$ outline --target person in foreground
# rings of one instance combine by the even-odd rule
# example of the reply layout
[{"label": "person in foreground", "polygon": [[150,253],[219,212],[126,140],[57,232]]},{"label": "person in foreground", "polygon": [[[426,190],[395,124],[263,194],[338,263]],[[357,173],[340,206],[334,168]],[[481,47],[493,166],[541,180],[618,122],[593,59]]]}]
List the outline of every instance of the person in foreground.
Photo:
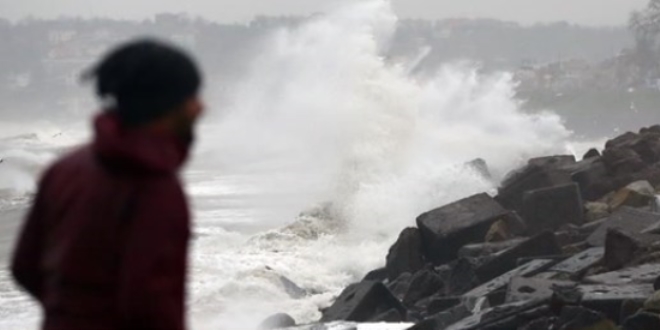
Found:
[{"label": "person in foreground", "polygon": [[141,40],[126,44],[113,51],[86,75],[95,81],[97,93],[105,105],[105,109],[94,121],[95,136],[90,143],[58,161],[47,170],[40,181],[35,201],[29,213],[14,253],[11,268],[14,278],[44,308],[43,330],[185,329],[185,289],[187,254],[190,235],[189,211],[178,173],[186,158],[193,139],[193,125],[204,109],[198,95],[202,78],[193,60],[177,48],[157,41]]}]

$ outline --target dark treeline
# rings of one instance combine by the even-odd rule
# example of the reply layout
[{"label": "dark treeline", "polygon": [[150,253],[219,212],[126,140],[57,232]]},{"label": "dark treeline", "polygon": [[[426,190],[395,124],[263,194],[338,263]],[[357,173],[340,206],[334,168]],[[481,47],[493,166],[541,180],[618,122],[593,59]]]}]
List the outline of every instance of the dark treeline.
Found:
[{"label": "dark treeline", "polygon": [[[84,108],[81,104],[80,73],[112,45],[139,36],[153,36],[170,40],[194,52],[199,59],[207,74],[218,85],[234,80],[244,72],[259,40],[280,27],[295,26],[305,21],[303,17],[258,17],[246,24],[221,24],[185,15],[161,14],[150,20],[139,21],[65,18],[51,20],[29,19],[14,23],[0,19],[0,109],[5,114],[6,109],[20,107],[22,113]],[[597,62],[613,56],[625,48],[632,48],[635,39],[626,27],[596,28],[584,27],[561,23],[527,26],[493,20],[452,19],[439,21],[407,20],[400,21],[391,46],[386,56],[393,59],[417,57],[425,48],[430,51],[417,69],[422,72],[431,72],[443,62],[462,59],[480,61],[485,68],[512,70],[528,65],[537,65],[569,59],[579,59],[589,62]]]}]

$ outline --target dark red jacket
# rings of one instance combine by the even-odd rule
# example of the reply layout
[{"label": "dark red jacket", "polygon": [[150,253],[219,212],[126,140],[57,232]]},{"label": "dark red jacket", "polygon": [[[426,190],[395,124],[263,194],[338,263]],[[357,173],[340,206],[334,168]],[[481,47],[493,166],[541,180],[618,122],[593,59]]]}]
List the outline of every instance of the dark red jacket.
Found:
[{"label": "dark red jacket", "polygon": [[185,328],[184,309],[187,252],[190,233],[189,212],[177,173],[187,155],[187,148],[173,138],[140,131],[123,130],[111,114],[100,115],[95,122],[96,135],[93,143],[60,160],[47,171],[41,180],[35,202],[28,216],[14,254],[12,272],[18,283],[40,302],[44,310],[45,319],[43,328],[47,330],[76,330],[165,329],[180,330]]}]

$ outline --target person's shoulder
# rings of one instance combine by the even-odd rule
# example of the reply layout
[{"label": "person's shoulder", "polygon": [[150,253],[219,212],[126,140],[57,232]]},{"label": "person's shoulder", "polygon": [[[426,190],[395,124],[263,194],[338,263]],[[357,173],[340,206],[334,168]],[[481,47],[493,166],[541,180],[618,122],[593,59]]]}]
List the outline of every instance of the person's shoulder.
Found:
[{"label": "person's shoulder", "polygon": [[88,166],[92,157],[91,148],[85,145],[70,150],[53,162],[44,172],[44,177],[55,175],[62,173],[79,173],[82,167]]},{"label": "person's shoulder", "polygon": [[91,147],[87,145],[83,145],[70,149],[65,152],[55,161],[51,167],[67,167],[77,165],[83,162],[92,156]]}]

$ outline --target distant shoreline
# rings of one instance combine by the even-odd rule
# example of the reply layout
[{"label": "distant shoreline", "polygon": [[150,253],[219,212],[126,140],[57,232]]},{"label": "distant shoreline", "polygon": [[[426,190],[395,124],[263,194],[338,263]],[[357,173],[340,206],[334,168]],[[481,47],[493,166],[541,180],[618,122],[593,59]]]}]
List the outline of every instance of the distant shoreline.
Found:
[{"label": "distant shoreline", "polygon": [[548,110],[556,113],[564,119],[566,127],[575,132],[577,136],[588,138],[594,138],[613,137],[629,131],[637,131],[639,128],[655,124],[660,124],[660,91],[652,90],[625,91],[610,90],[577,90],[569,92],[559,93],[548,91],[531,93],[523,91],[516,96],[524,101],[523,110],[534,112]]}]

